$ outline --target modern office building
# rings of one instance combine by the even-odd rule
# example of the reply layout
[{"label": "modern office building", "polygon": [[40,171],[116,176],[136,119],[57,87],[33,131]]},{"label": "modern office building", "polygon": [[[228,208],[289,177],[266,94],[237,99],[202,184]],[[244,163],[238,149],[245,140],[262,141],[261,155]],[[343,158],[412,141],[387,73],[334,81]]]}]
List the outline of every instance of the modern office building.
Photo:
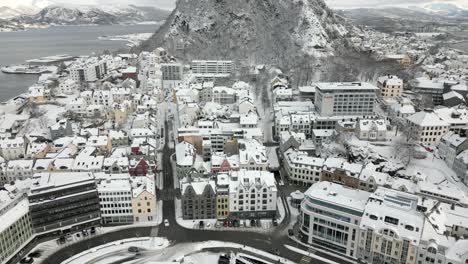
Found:
[{"label": "modern office building", "polygon": [[369,192],[348,188],[338,184],[327,182],[321,182],[313,185],[306,191],[304,200],[301,205],[301,213],[299,221],[300,227],[300,236],[302,241],[315,247],[350,257],[356,258],[358,249],[359,229],[360,222],[370,195]]},{"label": "modern office building", "polygon": [[374,109],[378,88],[369,83],[361,82],[351,82],[347,83],[316,83],[316,96],[315,103],[316,111],[322,116],[357,116],[374,115]]},{"label": "modern office building", "polygon": [[32,220],[33,228],[36,233],[46,233],[53,232],[55,233],[77,231],[90,227],[99,225],[101,220],[98,194],[93,173],[83,172],[67,172],[65,173],[41,173],[33,175],[33,185],[30,192],[29,199],[29,208]]},{"label": "modern office building", "polygon": [[104,225],[133,224],[132,194],[132,189],[129,174],[122,174],[122,176],[116,175],[109,175],[109,177],[98,181],[97,188],[99,196],[102,221]]}]

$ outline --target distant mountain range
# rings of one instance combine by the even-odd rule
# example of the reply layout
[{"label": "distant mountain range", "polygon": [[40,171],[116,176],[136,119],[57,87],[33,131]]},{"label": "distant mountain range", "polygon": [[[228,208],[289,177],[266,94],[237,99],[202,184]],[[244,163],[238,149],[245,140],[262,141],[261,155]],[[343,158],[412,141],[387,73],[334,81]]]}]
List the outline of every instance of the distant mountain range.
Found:
[{"label": "distant mountain range", "polygon": [[447,3],[437,2],[435,3],[431,3],[427,5],[426,4],[423,8],[419,8],[415,7],[415,8],[420,10],[431,14],[435,14],[443,16],[454,17],[464,17],[468,18],[468,10],[451,3]]},{"label": "distant mountain range", "polygon": [[372,8],[363,8],[340,10],[336,12],[347,18],[356,24],[368,26],[384,32],[403,31],[434,31],[447,30],[447,28],[458,28],[462,31],[462,27],[468,23],[468,17],[465,12],[467,11],[455,5],[449,4],[443,4],[434,3],[423,7],[418,7],[414,6],[407,8],[394,7]]},{"label": "distant mountain range", "polygon": [[41,8],[36,5],[30,5],[26,6],[22,5],[20,6],[6,6],[0,7],[0,31],[9,31],[20,30],[32,27],[46,27],[52,25],[72,25],[95,24],[99,25],[120,24],[132,24],[151,21],[164,21],[170,15],[171,11],[151,7],[130,5],[124,6],[103,7],[87,6],[77,6],[69,5],[65,6],[51,5]]}]

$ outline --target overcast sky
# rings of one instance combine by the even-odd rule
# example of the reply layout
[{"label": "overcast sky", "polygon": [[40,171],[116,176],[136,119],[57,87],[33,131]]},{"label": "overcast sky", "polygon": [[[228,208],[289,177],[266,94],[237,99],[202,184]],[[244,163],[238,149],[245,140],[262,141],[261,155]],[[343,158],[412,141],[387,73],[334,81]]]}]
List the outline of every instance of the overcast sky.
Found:
[{"label": "overcast sky", "polygon": [[[23,5],[31,4],[40,6],[47,5],[46,3],[69,4],[71,3],[81,5],[121,5],[125,5],[129,4],[153,6],[166,9],[170,9],[174,8],[175,0],[71,0],[73,1],[67,0],[0,0],[0,6],[4,5],[8,6]],[[324,0],[333,8],[345,8],[368,7],[398,6],[422,5],[434,2],[444,2],[457,4],[459,6],[468,9],[468,0]],[[196,0],[187,0],[190,1],[198,1]],[[236,0],[228,0],[231,1],[238,1]]]},{"label": "overcast sky", "polygon": [[333,8],[344,8],[367,7],[371,7],[394,6],[401,6],[422,5],[427,4],[433,2],[440,2],[453,3],[461,7],[468,9],[468,1],[466,0],[408,0],[324,0]]},{"label": "overcast sky", "polygon": [[[396,6],[422,5],[433,2],[447,2],[456,4],[460,6],[468,9],[468,0],[324,0],[333,8],[344,8],[367,7]],[[158,6],[162,8],[168,9],[172,9],[174,6],[175,0],[76,0],[72,2],[83,2],[88,4],[95,3],[113,4],[117,3],[126,4],[132,3],[133,4]],[[57,1],[61,1],[65,2],[65,0],[54,0]],[[188,0],[191,1],[197,1],[195,0]]]}]

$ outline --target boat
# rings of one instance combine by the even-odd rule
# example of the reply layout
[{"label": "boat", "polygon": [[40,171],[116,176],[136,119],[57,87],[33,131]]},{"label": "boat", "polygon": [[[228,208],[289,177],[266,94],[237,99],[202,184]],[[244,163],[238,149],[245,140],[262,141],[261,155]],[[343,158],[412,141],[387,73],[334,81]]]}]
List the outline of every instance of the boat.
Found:
[{"label": "boat", "polygon": [[49,73],[53,72],[53,68],[51,67],[45,66],[41,66],[21,65],[11,65],[9,66],[5,66],[1,68],[1,72],[8,74],[38,74]]}]

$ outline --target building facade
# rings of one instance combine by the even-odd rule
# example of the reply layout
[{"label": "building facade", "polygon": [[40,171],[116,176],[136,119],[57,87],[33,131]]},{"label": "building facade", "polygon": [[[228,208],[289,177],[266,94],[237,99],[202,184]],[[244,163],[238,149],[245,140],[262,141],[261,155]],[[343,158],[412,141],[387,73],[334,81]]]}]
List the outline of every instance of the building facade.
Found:
[{"label": "building facade", "polygon": [[182,197],[181,201],[182,203],[183,220],[202,219],[214,219],[217,217],[216,196],[215,189],[216,191],[216,185],[214,181],[208,180],[200,180],[202,179],[189,182],[181,183]]},{"label": "building facade", "polygon": [[67,172],[69,173],[41,173],[33,176],[33,185],[29,197],[29,208],[32,220],[33,228],[36,233],[59,233],[64,232],[79,231],[85,228],[99,225],[101,220],[99,202],[99,198],[93,173]]},{"label": "building facade", "polygon": [[229,173],[229,205],[230,219],[274,218],[277,216],[277,190],[274,177],[272,173],[264,171],[251,171],[242,170],[238,171],[233,171]]},{"label": "building facade", "polygon": [[301,213],[299,221],[300,229],[300,237],[303,242],[307,243],[319,248],[325,249],[334,253],[351,257],[356,258],[358,249],[359,229],[359,225],[364,212],[365,206],[370,195],[370,193],[363,191],[351,189],[338,184],[327,182],[321,182],[313,185],[309,188],[305,194],[305,198],[301,205]]},{"label": "building facade", "polygon": [[378,88],[368,83],[358,82],[354,83],[320,83],[316,84],[316,97],[315,101],[316,111],[322,116],[346,116],[353,115],[357,116],[366,115],[374,115],[374,109]]},{"label": "building facade", "polygon": [[14,199],[7,198],[8,202],[2,199],[2,193],[0,193],[0,263],[5,263],[10,258],[28,242],[32,238],[34,233],[29,212],[27,195],[23,193],[19,194],[18,193]]},{"label": "building facade", "polygon": [[97,188],[99,196],[102,222],[105,226],[106,225],[132,224],[134,219],[133,215],[132,200],[132,190],[128,174],[124,174],[127,179],[103,179],[97,182]]}]

